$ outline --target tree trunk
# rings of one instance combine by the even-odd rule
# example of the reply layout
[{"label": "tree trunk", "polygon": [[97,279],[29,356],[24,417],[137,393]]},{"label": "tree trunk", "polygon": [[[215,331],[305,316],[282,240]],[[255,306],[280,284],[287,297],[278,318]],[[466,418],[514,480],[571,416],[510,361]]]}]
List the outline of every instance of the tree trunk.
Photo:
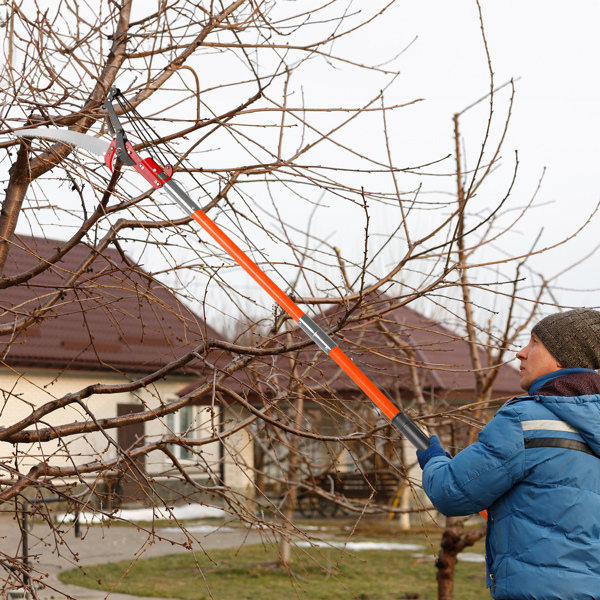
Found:
[{"label": "tree trunk", "polygon": [[28,151],[25,144],[21,144],[16,161],[10,169],[10,179],[0,211],[0,277],[3,274],[10,247],[10,241],[14,233],[21,210],[22,205],[30,182],[29,171]]},{"label": "tree trunk", "polygon": [[[286,530],[281,536],[279,545],[280,555],[280,566],[287,568],[291,563],[291,540],[293,519],[293,515],[296,504],[298,485],[298,454],[297,447],[298,441],[295,435],[291,441],[288,469],[288,492],[283,513],[287,525]],[[295,425],[297,429],[301,429],[301,425],[303,417],[303,398],[300,394],[297,399]]]},{"label": "tree trunk", "polygon": [[404,532],[408,532],[411,528],[410,517],[408,510],[410,506],[410,499],[411,489],[409,485],[405,484],[402,489],[401,500],[401,508],[406,510],[406,512],[400,514],[400,530]]},{"label": "tree trunk", "polygon": [[453,592],[455,568],[458,553],[462,548],[463,520],[452,517],[446,518],[446,526],[442,537],[441,546],[441,550],[436,562],[437,571],[438,593],[438,600],[452,600],[454,596]]}]

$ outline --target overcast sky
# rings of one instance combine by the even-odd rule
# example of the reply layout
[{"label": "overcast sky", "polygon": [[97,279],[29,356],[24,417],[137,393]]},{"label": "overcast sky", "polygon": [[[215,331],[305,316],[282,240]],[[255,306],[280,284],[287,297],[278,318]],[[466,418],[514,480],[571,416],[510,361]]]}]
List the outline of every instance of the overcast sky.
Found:
[{"label": "overcast sky", "polygon": [[[600,198],[599,168],[600,164],[600,89],[599,74],[600,52],[600,3],[587,0],[577,2],[528,0],[495,2],[483,0],[481,7],[496,86],[515,78],[515,101],[509,134],[503,150],[504,164],[510,164],[515,150],[519,151],[520,173],[516,194],[525,200],[546,168],[538,200],[543,207],[533,212],[523,233],[533,235],[543,225],[549,240],[573,231],[593,209]],[[482,96],[489,89],[489,75],[476,2],[469,0],[454,1],[427,0],[420,2],[399,2],[394,9],[395,18],[386,20],[388,30],[385,36],[373,30],[371,43],[376,44],[382,40],[388,45],[404,44],[416,35],[416,40],[403,56],[401,83],[412,93],[426,99],[411,114],[410,132],[421,130],[427,146],[449,142],[452,132],[451,116]],[[550,274],[576,256],[580,256],[597,244],[600,220],[596,221],[568,247],[551,253],[537,264]],[[600,288],[600,271],[597,258],[575,270],[565,283]],[[475,119],[465,121],[464,135],[472,135],[480,144],[481,124]],[[576,295],[571,301],[600,305],[596,294]],[[498,93],[497,109],[502,115],[507,106],[508,92]],[[433,139],[430,132],[442,133],[443,140]]]},{"label": "overcast sky", "polygon": [[[510,129],[502,151],[504,176],[498,179],[497,201],[503,194],[515,162],[515,150],[519,153],[519,176],[512,196],[516,206],[528,203],[544,173],[544,179],[536,200],[539,205],[519,227],[519,234],[513,238],[515,254],[524,250],[543,226],[547,245],[576,231],[600,200],[600,184],[596,175],[600,161],[599,129],[600,85],[598,80],[600,5],[597,1],[506,0],[502,2],[483,0],[481,6],[489,52],[496,86],[515,79],[515,97]],[[345,45],[343,39],[335,53],[363,62],[384,60],[404,51],[392,65],[401,72],[385,99],[393,103],[423,98],[422,102],[401,111],[391,121],[391,144],[398,166],[416,165],[453,152],[452,116],[489,92],[490,77],[480,24],[478,7],[475,0],[405,0],[396,2],[387,14]],[[367,73],[348,77],[340,64],[336,66],[340,73],[339,84],[331,70],[317,86],[324,98],[339,85],[345,106],[359,106],[361,94],[372,98],[378,82]],[[572,243],[537,259],[535,265],[549,277],[598,244],[598,219]],[[489,107],[483,103],[461,119],[461,129],[469,154],[474,155],[482,142]],[[565,286],[600,290],[600,270],[594,257],[562,280]],[[342,248],[353,241],[338,219],[324,220],[334,236],[328,241]],[[510,90],[506,86],[496,96],[495,115],[501,125],[509,107]],[[597,292],[562,296],[563,303],[600,306]],[[439,166],[439,172],[450,172],[453,165],[450,159]],[[364,8],[361,0],[350,4],[353,10]],[[26,223],[20,223],[20,231],[27,232]],[[370,8],[385,1],[374,0]],[[356,219],[358,230],[364,225]]]},{"label": "overcast sky", "polygon": [[[507,137],[503,145],[501,165],[492,185],[483,190],[470,209],[474,213],[501,200],[512,177],[518,152],[518,174],[509,205],[524,206],[535,196],[535,204],[500,251],[517,255],[527,252],[534,238],[543,230],[539,248],[550,246],[576,233],[600,202],[600,182],[596,175],[600,161],[599,132],[600,83],[598,79],[600,52],[600,3],[587,0],[575,3],[536,0],[496,2],[481,0],[481,12],[495,87],[514,81],[514,100]],[[484,96],[490,91],[490,68],[484,44],[478,6],[475,0],[425,0],[418,2],[405,0],[396,2],[386,14],[355,36],[339,42],[333,52],[361,63],[377,63],[401,54],[390,66],[401,73],[386,93],[386,104],[423,100],[389,116],[390,142],[396,166],[415,166],[449,155],[448,159],[423,171],[435,174],[452,173],[454,166],[453,116]],[[343,106],[358,105],[373,97],[379,83],[375,74],[363,71],[350,78],[339,64],[334,71],[324,69],[319,88],[323,98]],[[599,242],[600,215],[572,241],[529,262],[548,279],[591,251]],[[360,261],[352,254],[365,223],[359,207],[332,208],[331,218],[321,219],[322,236],[341,249],[344,256]],[[596,255],[560,278],[563,288],[594,291],[558,292],[558,300],[565,305],[599,306],[600,272]],[[484,101],[462,116],[460,122],[468,166],[473,166],[486,130],[490,104]],[[511,85],[507,85],[495,95],[493,139],[498,139],[510,107]],[[360,149],[372,143],[375,152],[383,151],[379,122],[371,129],[366,127],[360,139]],[[454,191],[453,179],[424,178],[431,194],[438,187]],[[404,192],[417,185],[417,178],[399,176]],[[365,8],[361,2],[353,2],[351,9]],[[306,97],[317,92],[307,86]]]}]

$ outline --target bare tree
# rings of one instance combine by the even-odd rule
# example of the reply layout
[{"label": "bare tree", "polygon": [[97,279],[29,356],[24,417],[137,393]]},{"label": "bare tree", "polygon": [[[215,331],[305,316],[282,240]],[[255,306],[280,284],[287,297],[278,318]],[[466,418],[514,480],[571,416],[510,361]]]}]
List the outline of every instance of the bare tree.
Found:
[{"label": "bare tree", "polygon": [[[516,224],[505,220],[506,197],[492,198],[471,215],[470,208],[499,163],[500,143],[490,157],[485,144],[473,169],[463,170],[456,118],[456,200],[424,197],[414,178],[436,168],[444,157],[432,157],[430,165],[397,166],[393,157],[390,120],[418,99],[388,103],[397,69],[359,63],[336,50],[386,13],[393,2],[355,12],[339,0],[314,4],[240,0],[231,3],[178,1],[149,3],[102,1],[92,7],[68,0],[48,4],[14,0],[4,5],[5,53],[1,120],[6,188],[0,216],[0,289],[15,294],[1,304],[3,418],[0,503],[11,512],[23,501],[38,502],[39,513],[50,522],[43,500],[51,494],[76,507],[115,517],[114,507],[105,503],[117,482],[137,482],[146,503],[156,506],[195,499],[222,507],[247,525],[282,536],[282,563],[289,563],[290,539],[309,535],[292,524],[298,497],[313,497],[320,509],[337,507],[357,515],[407,511],[394,506],[389,484],[415,487],[397,435],[372,406],[261,291],[250,288],[234,261],[192,223],[190,218],[119,162],[111,175],[102,161],[65,144],[19,138],[19,130],[52,126],[108,139],[103,106],[112,87],[119,87],[129,102],[119,113],[138,152],[151,152],[174,167],[176,179],[301,303],[356,357],[366,363],[395,400],[413,408],[421,421],[444,431],[465,420],[479,426],[490,403],[492,386],[507,352],[532,313],[516,309],[522,295],[518,285],[525,258],[538,250],[479,262],[479,251],[494,244]],[[395,312],[411,305],[443,307],[458,334],[451,340],[470,344],[472,364],[454,366],[475,373],[476,391],[471,405],[459,413],[442,398],[427,397],[426,375],[444,361],[423,361],[408,326]],[[31,401],[20,385],[35,383],[15,354],[50,322],[64,322],[76,312],[89,332],[85,348],[73,349],[73,359],[94,355],[88,366],[111,374],[98,384],[71,379],[68,364],[58,368],[48,390]],[[95,308],[108,317],[122,344],[156,346],[156,355],[140,366],[116,367],[90,327]],[[313,91],[342,67],[351,79],[367,72],[376,78],[375,92],[346,104],[313,102]],[[360,242],[353,224],[354,255],[345,255],[327,240],[331,225],[327,204],[361,224]],[[5,590],[43,580],[25,557],[1,554]],[[488,327],[473,313],[472,289],[508,299],[509,310]],[[470,281],[467,274],[492,263],[503,269],[516,265],[516,274],[495,273],[492,282]],[[350,471],[362,477],[361,498],[350,498],[338,485]],[[119,433],[142,425],[142,433],[120,444]],[[440,564],[468,543],[463,540],[440,554]],[[178,395],[161,386],[182,376]],[[548,287],[544,281],[532,298],[535,309]],[[482,331],[486,333],[487,364],[481,363]],[[137,318],[136,342],[124,325]],[[128,413],[112,410],[128,394]],[[139,316],[144,309],[157,316],[151,325]],[[464,315],[452,308],[457,293]],[[233,485],[227,471],[234,469],[239,482]],[[266,519],[257,507],[267,507],[273,518]]]},{"label": "bare tree", "polygon": [[[444,414],[429,425],[438,425],[455,452],[474,442],[478,432],[493,415],[498,403],[493,397],[493,390],[503,364],[512,361],[514,350],[535,322],[546,304],[555,305],[557,300],[552,287],[558,276],[536,272],[528,263],[538,254],[553,249],[541,246],[538,232],[529,245],[521,254],[513,255],[503,249],[503,243],[533,205],[542,181],[529,200],[504,223],[506,203],[510,197],[519,167],[518,155],[515,154],[513,176],[508,179],[505,190],[492,205],[485,207],[487,214],[481,219],[481,197],[490,194],[484,190],[499,163],[511,117],[515,93],[513,81],[496,86],[480,3],[477,2],[484,48],[489,68],[490,92],[455,115],[453,122],[457,218],[452,250],[447,253],[445,260],[456,267],[457,276],[455,326],[462,331],[469,348],[469,363],[474,379],[473,394],[466,406],[469,414]],[[460,552],[484,536],[487,528],[465,531],[464,526],[468,518],[447,518],[437,561],[438,596],[439,600],[451,600],[454,596],[454,569]],[[469,170],[460,129],[460,120],[483,103],[488,103],[488,116],[482,139]],[[506,88],[510,91],[505,114],[496,136],[497,142],[492,144],[494,124],[498,107],[497,95]],[[595,212],[583,218],[579,229],[555,240],[557,246],[562,246],[588,226]],[[495,248],[492,259],[482,264],[481,256],[489,245]],[[493,272],[492,281],[482,282],[482,272]],[[458,425],[464,419],[470,427]]]}]

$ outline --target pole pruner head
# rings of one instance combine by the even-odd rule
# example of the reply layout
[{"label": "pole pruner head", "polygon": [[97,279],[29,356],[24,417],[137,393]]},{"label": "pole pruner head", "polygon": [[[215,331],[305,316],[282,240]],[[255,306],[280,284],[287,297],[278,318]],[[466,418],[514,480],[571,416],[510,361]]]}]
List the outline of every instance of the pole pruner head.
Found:
[{"label": "pole pruner head", "polygon": [[136,116],[135,130],[143,139],[148,147],[152,144],[143,135],[152,128],[138,115],[134,108],[124,97],[118,88],[112,88],[104,105],[107,112],[107,120],[109,127],[114,133],[113,139],[104,157],[105,163],[112,173],[116,159],[120,159],[124,164],[134,167],[155,189],[161,188],[165,182],[171,179],[173,174],[173,166],[166,164],[163,168],[154,158],[150,157],[143,159],[139,156],[128,138],[115,109],[113,102],[117,102],[124,116],[130,121],[132,116]]}]

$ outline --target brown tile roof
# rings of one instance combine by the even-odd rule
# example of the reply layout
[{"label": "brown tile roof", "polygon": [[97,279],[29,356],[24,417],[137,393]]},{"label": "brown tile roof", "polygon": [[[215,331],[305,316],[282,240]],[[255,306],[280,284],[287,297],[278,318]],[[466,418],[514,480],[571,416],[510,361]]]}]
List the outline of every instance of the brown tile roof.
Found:
[{"label": "brown tile roof", "polygon": [[[469,371],[471,362],[468,343],[457,334],[406,306],[389,311],[381,320],[369,318],[364,308],[351,315],[361,317],[361,321],[345,325],[341,346],[381,387],[391,393],[410,391],[410,374],[406,355],[398,347],[399,339],[414,351],[423,388],[450,399],[471,399],[475,385],[475,375]],[[333,393],[337,395],[354,394],[359,389],[328,356],[311,346],[294,354],[297,376],[305,387],[321,394]],[[254,362],[245,372],[235,373],[225,383],[234,391],[252,396],[259,390],[267,396],[289,387],[291,362],[287,355],[279,355]],[[493,388],[495,397],[522,394],[517,370],[509,366],[502,366]],[[338,307],[325,312],[319,324],[326,330],[335,326],[344,313]],[[389,297],[382,296],[365,303],[366,310],[384,311],[394,305]],[[294,342],[306,340],[306,335],[296,328],[290,336]],[[182,396],[196,388],[197,382],[180,391]],[[483,366],[488,365],[485,353],[481,348],[479,352]],[[380,324],[396,336],[395,340],[381,330]]]},{"label": "brown tile roof", "polygon": [[[162,284],[146,275],[139,266],[128,264],[117,250],[111,248],[95,259],[89,270],[80,278],[76,289],[65,289],[62,299],[33,326],[13,339],[9,336],[0,337],[0,356],[7,365],[22,367],[85,369],[130,372],[150,372],[182,355],[208,338],[223,339],[220,335],[189,310]],[[5,324],[36,311],[45,298],[59,289],[65,277],[90,254],[91,248],[80,243],[58,263],[26,283],[0,290],[0,324]],[[14,236],[4,276],[9,277],[29,270],[51,255],[63,242],[24,236]]]}]

